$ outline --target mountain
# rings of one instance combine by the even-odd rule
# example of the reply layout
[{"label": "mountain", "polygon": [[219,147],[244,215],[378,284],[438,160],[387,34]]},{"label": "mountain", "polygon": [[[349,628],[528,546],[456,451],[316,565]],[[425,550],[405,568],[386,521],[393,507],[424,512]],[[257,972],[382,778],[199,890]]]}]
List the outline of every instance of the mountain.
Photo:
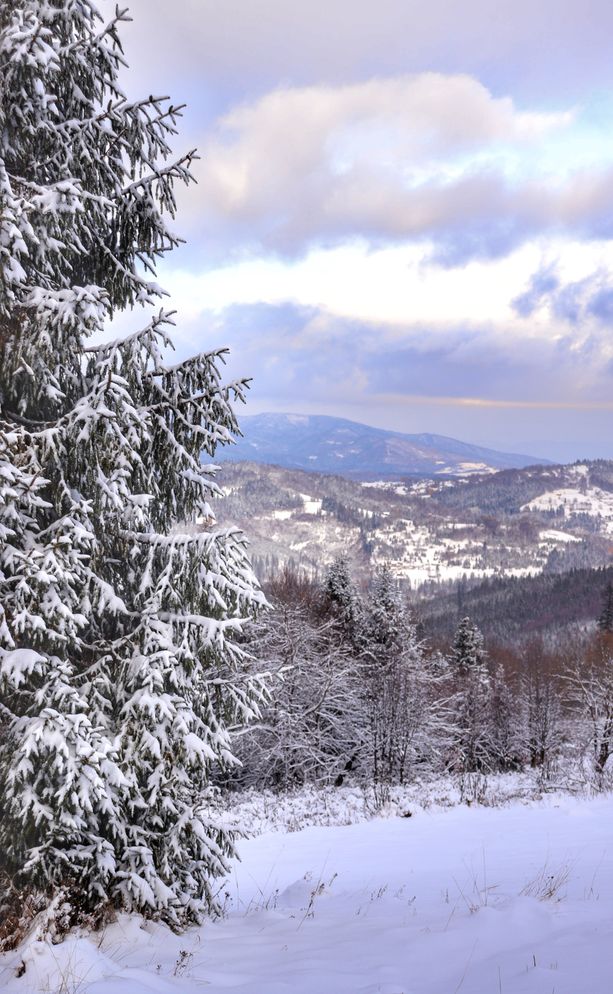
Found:
[{"label": "mountain", "polygon": [[367,576],[375,566],[387,562],[394,574],[412,587],[507,576],[522,576],[610,565],[613,551],[613,462],[599,461],[568,466],[535,467],[467,477],[360,482],[339,476],[253,463],[225,463],[218,478],[225,496],[213,508],[221,525],[239,525],[249,537],[256,566],[263,576],[270,568],[289,563],[315,574],[340,553],[349,556],[357,570]]},{"label": "mountain", "polygon": [[491,472],[507,468],[519,468],[549,461],[532,456],[496,451],[435,434],[407,434],[376,428],[348,420],[325,416],[312,416],[288,414],[261,414],[241,418],[242,437],[235,446],[217,452],[217,461],[227,462],[248,461],[277,465],[281,467],[336,474],[355,479],[388,479],[396,476],[456,476]]}]

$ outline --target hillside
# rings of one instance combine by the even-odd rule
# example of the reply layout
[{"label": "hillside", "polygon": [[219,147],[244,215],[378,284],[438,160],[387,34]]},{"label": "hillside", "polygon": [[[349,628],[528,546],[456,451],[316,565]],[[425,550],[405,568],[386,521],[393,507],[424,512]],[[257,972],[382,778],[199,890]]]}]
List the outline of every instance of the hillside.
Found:
[{"label": "hillside", "polygon": [[224,465],[219,478],[227,497],[216,505],[220,522],[242,526],[251,541],[253,559],[261,576],[287,562],[314,575],[341,552],[351,559],[358,574],[368,575],[376,566],[387,562],[395,575],[413,589],[463,580],[470,583],[488,578],[519,577],[609,565],[613,550],[613,463],[597,462],[563,466],[541,467],[507,471],[472,479],[412,480],[357,482],[340,477],[249,463]]},{"label": "hillside", "polygon": [[613,567],[595,569],[573,569],[561,573],[549,572],[520,578],[506,577],[487,579],[472,587],[460,584],[453,590],[431,588],[423,590],[412,606],[426,636],[449,643],[460,619],[468,614],[487,639],[515,645],[536,636],[565,629],[582,630],[592,628],[602,609],[603,595],[608,583],[613,582]]},{"label": "hillside", "polygon": [[282,414],[263,414],[241,418],[242,437],[236,445],[218,452],[220,461],[249,461],[305,470],[332,473],[363,480],[386,478],[397,475],[432,476],[450,476],[489,472],[505,468],[519,468],[548,461],[534,456],[501,452],[433,434],[407,434],[379,429],[351,421],[332,417]]},{"label": "hillside", "polygon": [[226,496],[215,505],[220,524],[238,525],[248,533],[255,570],[264,580],[286,564],[319,578],[337,555],[348,556],[357,580],[365,585],[376,567],[386,563],[407,591],[428,638],[448,640],[462,615],[469,614],[488,637],[507,643],[562,628],[582,628],[593,625],[600,609],[604,589],[613,572],[613,462],[598,461],[567,466],[532,467],[461,479],[418,480],[407,478],[388,481],[359,482],[337,476],[248,463],[224,465],[219,478]]},{"label": "hillside", "polygon": [[540,799],[529,777],[488,778],[488,804],[458,804],[457,786],[448,780],[425,786],[393,788],[378,818],[372,816],[372,799],[356,788],[292,791],[289,795],[253,794],[236,799],[240,859],[233,860],[224,881],[224,914],[180,935],[162,923],[120,914],[94,934],[74,929],[60,945],[49,936],[29,935],[17,950],[0,956],[0,987],[8,994],[44,994],[49,991],[88,994],[354,994],[511,994],[604,994],[610,990],[610,908],[613,897],[613,860],[610,847],[611,795],[584,799],[557,792]]}]

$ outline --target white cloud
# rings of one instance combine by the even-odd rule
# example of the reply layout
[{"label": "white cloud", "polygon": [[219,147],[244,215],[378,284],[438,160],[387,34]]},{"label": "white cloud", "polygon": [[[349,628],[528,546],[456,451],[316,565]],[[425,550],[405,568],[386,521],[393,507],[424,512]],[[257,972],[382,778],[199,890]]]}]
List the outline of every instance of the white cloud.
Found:
[{"label": "white cloud", "polygon": [[613,267],[613,248],[599,243],[575,243],[560,239],[526,245],[503,259],[472,262],[460,269],[446,269],[430,264],[431,246],[399,246],[370,251],[366,244],[357,242],[328,250],[315,250],[297,261],[282,261],[269,257],[240,263],[197,274],[168,269],[163,280],[182,316],[190,321],[206,311],[221,310],[235,304],[282,304],[287,302],[324,311],[351,320],[387,324],[391,329],[422,324],[432,330],[454,324],[501,324],[526,337],[559,335],[559,329],[551,324],[548,312],[523,318],[515,312],[511,302],[526,289],[531,277],[548,260],[555,263],[563,283],[584,279],[596,270]]},{"label": "white cloud", "polygon": [[202,144],[203,160],[198,169],[199,184],[189,198],[190,213],[203,228],[235,244],[257,244],[289,251],[300,250],[305,244],[359,235],[375,239],[416,237],[477,220],[482,223],[510,211],[519,215],[517,223],[523,225],[522,211],[542,217],[548,206],[538,208],[543,190],[514,192],[507,189],[504,162],[517,157],[517,150],[541,143],[549,133],[569,128],[574,119],[574,112],[543,113],[518,109],[509,97],[494,97],[482,84],[468,76],[425,73],[337,87],[317,86],[278,89],[250,104],[236,107],[217,122],[210,137]]}]

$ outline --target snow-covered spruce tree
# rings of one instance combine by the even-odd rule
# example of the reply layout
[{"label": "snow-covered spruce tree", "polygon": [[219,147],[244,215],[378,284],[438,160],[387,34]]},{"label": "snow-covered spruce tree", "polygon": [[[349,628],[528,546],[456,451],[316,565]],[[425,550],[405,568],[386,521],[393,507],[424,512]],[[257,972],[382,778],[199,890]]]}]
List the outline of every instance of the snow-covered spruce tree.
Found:
[{"label": "snow-covered spruce tree", "polygon": [[260,598],[239,532],[215,530],[207,499],[217,491],[209,469],[200,462],[237,429],[230,401],[242,396],[243,384],[224,387],[220,379],[221,352],[204,354],[174,366],[166,364],[169,317],[160,312],[142,331],[104,346],[90,344],[111,314],[129,305],[154,303],[161,292],[152,279],[155,259],[177,243],[163,217],[174,212],[173,184],[189,180],[190,155],[172,162],[169,143],[179,111],[157,96],[133,104],[124,97],[116,79],[123,63],[118,31],[125,16],[120,12],[106,25],[91,0],[15,0],[0,4],[0,718],[0,848],[4,882],[70,907],[72,920],[106,904],[136,910],[180,926],[215,906],[211,881],[224,870],[233,839],[214,814],[208,792],[210,765],[232,761],[230,727],[253,715],[258,687],[242,674],[242,651],[234,638]]},{"label": "snow-covered spruce tree", "polygon": [[365,610],[364,637],[374,653],[383,653],[387,650],[392,651],[402,647],[405,625],[409,623],[400,596],[397,583],[388,565],[378,567],[373,578],[369,600]]},{"label": "snow-covered spruce tree", "polygon": [[362,666],[366,748],[363,752],[366,777],[378,784],[405,783],[414,776],[418,768],[432,770],[440,766],[440,756],[446,743],[447,724],[440,692],[441,677],[435,661],[429,658],[398,592],[397,585],[389,568],[385,566],[376,571],[369,601],[366,606],[361,658]]},{"label": "snow-covered spruce tree", "polygon": [[344,556],[338,556],[330,565],[327,571],[323,588],[324,604],[332,616],[337,619],[343,637],[354,649],[360,645],[364,620],[363,606],[351,575],[349,560]]},{"label": "snow-covered spruce tree", "polygon": [[496,764],[492,754],[491,718],[491,702],[492,692],[491,681],[486,664],[486,657],[483,645],[483,635],[467,616],[460,622],[454,638],[449,669],[455,693],[451,705],[454,728],[452,757],[450,765],[457,772],[463,773],[484,772],[492,769]]},{"label": "snow-covered spruce tree", "polygon": [[483,668],[485,661],[485,656],[482,633],[469,617],[464,617],[460,622],[456,630],[452,650],[451,662],[453,670],[460,675],[464,676],[478,668]]}]

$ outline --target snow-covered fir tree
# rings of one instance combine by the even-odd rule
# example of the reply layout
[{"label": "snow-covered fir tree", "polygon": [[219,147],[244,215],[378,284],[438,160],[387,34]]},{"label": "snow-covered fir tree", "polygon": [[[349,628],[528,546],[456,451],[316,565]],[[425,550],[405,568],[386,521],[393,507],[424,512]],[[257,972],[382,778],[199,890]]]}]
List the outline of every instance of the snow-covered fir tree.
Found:
[{"label": "snow-covered fir tree", "polygon": [[189,179],[191,155],[172,161],[170,144],[179,111],[159,97],[129,102],[117,82],[124,61],[118,32],[125,17],[120,11],[106,24],[92,0],[14,0],[0,4],[0,705],[0,847],[4,882],[71,905],[73,919],[110,904],[162,917],[178,927],[214,906],[212,880],[225,870],[233,839],[216,816],[208,785],[211,765],[232,762],[231,730],[256,711],[257,684],[243,673],[243,654],[236,637],[260,600],[240,533],[215,529],[208,501],[217,491],[210,468],[201,463],[237,429],[230,401],[242,396],[243,384],[222,385],[220,351],[168,365],[170,317],[161,312],[132,336],[99,346],[105,322],[122,307],[154,304],[162,293],[154,281],[154,260],[177,244],[163,217],[175,214],[174,184]]},{"label": "snow-covered fir tree", "polygon": [[329,565],[324,584],[324,601],[331,613],[338,621],[342,635],[350,642],[353,647],[357,647],[360,642],[364,620],[363,606],[352,577],[349,561],[346,556],[339,556]]},{"label": "snow-covered fir tree", "polygon": [[369,600],[366,606],[361,650],[365,724],[364,764],[366,777],[376,784],[404,783],[414,776],[417,768],[432,770],[438,765],[447,735],[447,726],[440,694],[441,675],[435,661],[429,656],[398,590],[397,584],[389,567],[383,566],[375,573]]},{"label": "snow-covered fir tree", "polygon": [[451,661],[453,669],[460,675],[464,675],[479,667],[483,667],[485,660],[485,656],[482,633],[469,617],[464,617],[460,622],[456,630],[453,643]]},{"label": "snow-covered fir tree", "polygon": [[401,648],[405,629],[410,622],[401,600],[397,583],[388,565],[378,567],[373,578],[371,592],[365,612],[364,629],[364,637],[372,654],[383,654],[387,651],[392,652]]},{"label": "snow-covered fir tree", "polygon": [[450,672],[455,692],[452,704],[454,730],[451,766],[463,773],[488,770],[494,766],[491,729],[491,682],[487,667],[482,633],[467,616],[459,624],[455,634],[450,663]]}]

